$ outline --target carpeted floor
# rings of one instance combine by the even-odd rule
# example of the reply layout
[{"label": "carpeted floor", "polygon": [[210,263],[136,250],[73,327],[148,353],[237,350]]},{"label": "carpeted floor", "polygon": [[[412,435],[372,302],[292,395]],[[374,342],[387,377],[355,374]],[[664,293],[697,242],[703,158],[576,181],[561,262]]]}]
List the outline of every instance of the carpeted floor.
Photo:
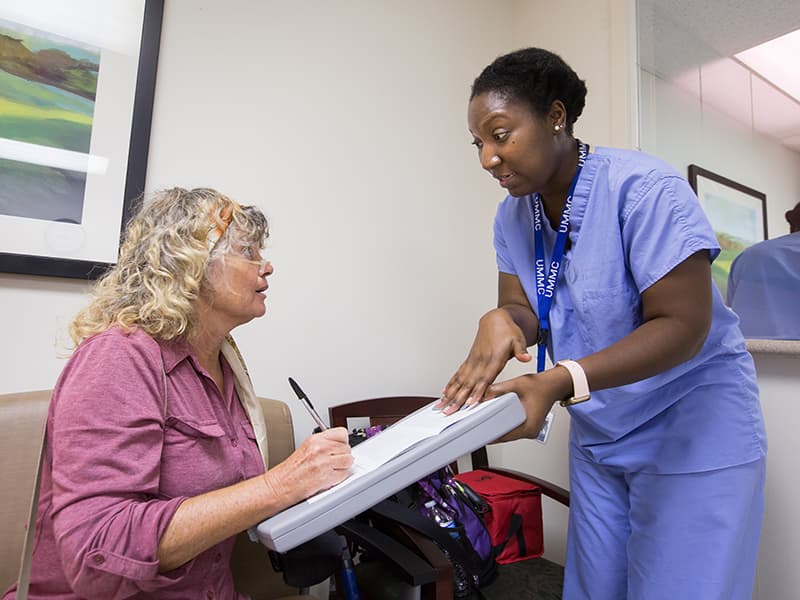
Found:
[{"label": "carpeted floor", "polygon": [[[540,558],[504,565],[499,565],[497,578],[489,585],[480,590],[484,600],[561,600],[563,584],[563,567],[545,559]],[[419,590],[401,581],[379,560],[358,565],[356,568],[362,600],[411,600],[420,598]],[[477,598],[475,593],[473,600]]]},{"label": "carpeted floor", "polygon": [[481,593],[488,600],[561,600],[562,594],[564,571],[563,567],[545,559],[538,558],[499,566],[499,572],[497,578],[489,585],[481,589]]}]

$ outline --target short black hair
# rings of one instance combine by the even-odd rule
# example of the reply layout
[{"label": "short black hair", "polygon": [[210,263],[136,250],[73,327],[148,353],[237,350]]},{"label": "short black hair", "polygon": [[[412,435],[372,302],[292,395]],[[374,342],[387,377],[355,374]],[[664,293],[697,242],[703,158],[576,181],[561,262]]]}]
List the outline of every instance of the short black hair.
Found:
[{"label": "short black hair", "polygon": [[795,205],[793,209],[790,210],[785,213],[785,217],[790,226],[790,232],[793,233],[800,232],[800,202]]},{"label": "short black hair", "polygon": [[560,100],[567,110],[566,127],[567,132],[572,135],[574,123],[581,114],[584,107],[587,90],[585,83],[569,65],[559,56],[549,51],[538,48],[524,48],[499,57],[486,67],[474,81],[471,90],[470,100],[486,92],[495,92],[505,95],[507,98],[526,102],[536,114],[542,117],[547,116],[554,100]]}]

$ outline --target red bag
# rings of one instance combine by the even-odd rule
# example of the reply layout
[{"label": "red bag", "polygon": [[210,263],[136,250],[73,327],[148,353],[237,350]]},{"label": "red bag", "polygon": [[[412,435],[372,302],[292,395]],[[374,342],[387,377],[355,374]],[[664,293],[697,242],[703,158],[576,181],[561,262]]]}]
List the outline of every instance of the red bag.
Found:
[{"label": "red bag", "polygon": [[534,484],[479,469],[455,475],[457,480],[468,485],[488,503],[489,510],[482,514],[493,545],[501,549],[496,559],[500,565],[543,556],[543,537],[541,489]]}]

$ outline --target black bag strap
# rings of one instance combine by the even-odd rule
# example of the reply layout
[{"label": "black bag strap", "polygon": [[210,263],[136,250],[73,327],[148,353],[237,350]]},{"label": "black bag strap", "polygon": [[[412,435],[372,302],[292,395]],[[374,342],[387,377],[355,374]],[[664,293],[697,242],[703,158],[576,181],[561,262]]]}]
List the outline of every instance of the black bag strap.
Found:
[{"label": "black bag strap", "polygon": [[516,537],[520,554],[521,556],[525,556],[527,554],[525,541],[522,526],[523,520],[521,515],[517,513],[512,513],[509,525],[509,529],[505,539],[500,543],[493,547],[493,553],[495,557],[499,556],[502,552],[507,544],[512,538]]},{"label": "black bag strap", "polygon": [[341,565],[341,560],[346,541],[334,530],[329,530],[292,549],[282,553],[270,551],[270,561],[274,570],[281,572],[285,583],[290,587],[299,588],[307,588],[329,579]]},{"label": "black bag strap", "polygon": [[482,572],[481,561],[473,549],[471,553],[449,534],[449,529],[443,528],[414,510],[387,498],[374,506],[369,511],[383,518],[406,526],[428,537],[433,540],[449,553],[453,560],[458,562],[471,573],[478,574]]}]

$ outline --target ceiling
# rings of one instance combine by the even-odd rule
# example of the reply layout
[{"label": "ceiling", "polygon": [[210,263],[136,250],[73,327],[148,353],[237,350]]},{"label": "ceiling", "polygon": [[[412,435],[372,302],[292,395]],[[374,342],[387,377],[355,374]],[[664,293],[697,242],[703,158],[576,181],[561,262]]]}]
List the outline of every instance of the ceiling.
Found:
[{"label": "ceiling", "polygon": [[705,0],[638,0],[640,66],[645,69],[697,95],[702,101],[759,132],[772,137],[791,149],[800,152],[800,102],[768,83],[733,57],[737,53],[800,28],[800,2],[796,0]]}]

